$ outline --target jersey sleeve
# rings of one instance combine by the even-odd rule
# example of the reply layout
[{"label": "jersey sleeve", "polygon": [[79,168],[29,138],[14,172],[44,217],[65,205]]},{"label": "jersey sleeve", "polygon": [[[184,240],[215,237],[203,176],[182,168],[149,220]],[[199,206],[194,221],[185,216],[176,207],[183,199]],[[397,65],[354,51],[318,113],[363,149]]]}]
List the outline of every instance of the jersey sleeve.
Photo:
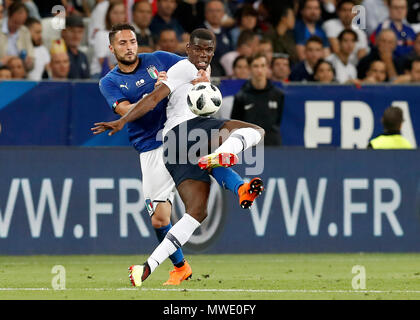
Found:
[{"label": "jersey sleeve", "polygon": [[197,78],[197,73],[191,68],[192,64],[189,65],[181,62],[183,62],[182,60],[174,65],[168,70],[167,75],[167,80],[162,81],[170,90],[171,93],[179,87],[184,84],[188,83]]},{"label": "jersey sleeve", "polygon": [[129,101],[129,100],[116,85],[114,82],[109,79],[105,77],[100,80],[99,85],[100,91],[106,100],[109,106],[115,111],[116,106],[123,101]]},{"label": "jersey sleeve", "polygon": [[169,70],[171,67],[177,63],[186,58],[169,52],[161,51],[157,51],[152,54],[157,58],[158,58],[165,67],[165,71]]}]

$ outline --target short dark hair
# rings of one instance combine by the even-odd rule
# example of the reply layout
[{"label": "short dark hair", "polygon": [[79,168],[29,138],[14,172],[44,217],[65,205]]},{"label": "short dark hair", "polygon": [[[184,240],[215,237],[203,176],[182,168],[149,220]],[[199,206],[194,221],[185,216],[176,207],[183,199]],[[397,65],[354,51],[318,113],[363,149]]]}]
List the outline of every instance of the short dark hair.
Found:
[{"label": "short dark hair", "polygon": [[247,57],[243,55],[238,55],[240,56],[237,56],[234,60],[232,65],[234,69],[240,60],[245,60],[248,64],[248,60]]},{"label": "short dark hair", "polygon": [[257,53],[248,58],[248,64],[250,65],[256,60],[263,57],[263,59],[264,57],[268,65],[268,60],[267,56],[261,53]]},{"label": "short dark hair", "polygon": [[350,3],[354,5],[356,5],[355,1],[353,0],[340,0],[337,4],[336,8],[336,12],[340,10],[342,6],[346,3]]},{"label": "short dark hair", "polygon": [[313,73],[315,77],[315,75],[322,64],[324,64],[324,63],[329,65],[333,73],[333,74],[335,78],[335,69],[332,63],[324,59],[319,59],[317,63],[315,65],[313,69]]},{"label": "short dark hair", "polygon": [[120,23],[122,24],[117,24],[112,26],[111,30],[109,33],[109,41],[111,45],[115,37],[116,33],[123,30],[130,30],[134,32],[135,34],[135,30],[134,28],[131,24],[125,23]]},{"label": "short dark hair", "polygon": [[131,8],[133,14],[137,8],[137,6],[141,3],[148,3],[150,6],[150,2],[147,0],[139,0],[135,1]]},{"label": "short dark hair", "polygon": [[384,112],[382,119],[382,123],[385,131],[396,131],[400,129],[401,124],[403,121],[403,113],[401,108],[394,106],[389,106]]},{"label": "short dark hair", "polygon": [[282,6],[278,14],[272,14],[271,17],[271,21],[274,27],[276,27],[280,22],[282,18],[287,17],[289,9],[293,11],[293,8],[289,6]]},{"label": "short dark hair", "polygon": [[289,65],[290,63],[290,58],[289,54],[283,53],[276,53],[272,55],[274,56],[273,57],[271,63],[271,68],[273,67],[276,60],[280,59],[284,59],[289,61]]},{"label": "short dark hair", "polygon": [[7,65],[3,65],[1,66],[0,67],[0,71],[5,70],[9,70],[10,71],[9,67],[5,66]]},{"label": "short dark hair", "polygon": [[193,31],[190,36],[190,43],[191,45],[194,41],[194,39],[210,40],[214,42],[216,45],[216,38],[213,32],[205,28],[200,28],[193,30]]},{"label": "short dark hair", "polygon": [[305,45],[306,46],[311,42],[316,42],[320,44],[322,45],[320,46],[324,46],[323,40],[318,36],[314,35],[313,35],[309,37],[306,42]]},{"label": "short dark hair", "polygon": [[253,40],[257,34],[250,30],[243,30],[240,34],[238,38],[237,44],[237,48],[238,48],[247,43]]},{"label": "short dark hair", "polygon": [[337,38],[338,38],[339,42],[341,42],[342,41],[345,34],[352,34],[354,37],[355,42],[359,41],[358,40],[358,36],[356,32],[354,30],[350,29],[343,29],[345,30],[341,31]]},{"label": "short dark hair", "polygon": [[29,28],[30,27],[34,24],[41,24],[41,22],[37,19],[33,17],[28,17],[25,22],[25,26]]},{"label": "short dark hair", "polygon": [[11,5],[7,8],[8,17],[10,17],[18,11],[22,9],[24,9],[29,17],[29,12],[27,8],[24,3],[20,0],[16,0],[18,1],[13,1]]}]

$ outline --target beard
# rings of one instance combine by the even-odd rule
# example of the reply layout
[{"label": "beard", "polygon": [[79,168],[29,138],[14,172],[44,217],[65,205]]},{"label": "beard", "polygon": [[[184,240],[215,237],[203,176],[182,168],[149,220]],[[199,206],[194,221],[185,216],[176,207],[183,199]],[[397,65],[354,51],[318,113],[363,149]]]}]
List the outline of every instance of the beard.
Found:
[{"label": "beard", "polygon": [[117,55],[115,55],[116,59],[118,62],[127,66],[129,66],[137,62],[138,58],[136,54],[135,56],[136,57],[132,60],[125,59],[124,57]]}]

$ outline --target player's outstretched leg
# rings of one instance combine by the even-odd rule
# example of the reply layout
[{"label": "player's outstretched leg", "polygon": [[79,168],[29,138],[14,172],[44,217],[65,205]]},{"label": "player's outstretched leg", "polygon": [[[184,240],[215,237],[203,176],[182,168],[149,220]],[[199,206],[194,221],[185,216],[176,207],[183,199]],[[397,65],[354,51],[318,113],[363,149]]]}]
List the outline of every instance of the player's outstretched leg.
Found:
[{"label": "player's outstretched leg", "polygon": [[[151,218],[152,225],[154,229],[159,242],[160,243],[163,241],[167,233],[172,227],[170,219],[171,211],[173,206],[168,202],[160,202],[156,207],[155,211]],[[187,279],[191,277],[192,271],[191,267],[185,259],[181,247],[171,255],[169,257],[172,262],[174,269],[170,273],[169,279],[162,285],[179,285],[182,281]]]},{"label": "player's outstretched leg", "polygon": [[239,203],[242,208],[246,209],[250,207],[253,203],[256,198],[261,194],[264,189],[263,185],[263,181],[259,178],[254,178],[249,182],[245,182],[240,176],[240,175],[230,168],[220,167],[211,169],[210,173],[222,187],[231,191],[239,197]]},{"label": "player's outstretched leg", "polygon": [[143,265],[134,265],[129,268],[129,277],[133,286],[140,286],[156,268],[179,248],[183,246],[189,239],[195,230],[200,226],[202,221],[207,217],[207,205],[210,189],[210,185],[206,182],[188,179],[179,184],[177,188],[180,196],[185,206],[187,212],[168,232],[165,238]]}]

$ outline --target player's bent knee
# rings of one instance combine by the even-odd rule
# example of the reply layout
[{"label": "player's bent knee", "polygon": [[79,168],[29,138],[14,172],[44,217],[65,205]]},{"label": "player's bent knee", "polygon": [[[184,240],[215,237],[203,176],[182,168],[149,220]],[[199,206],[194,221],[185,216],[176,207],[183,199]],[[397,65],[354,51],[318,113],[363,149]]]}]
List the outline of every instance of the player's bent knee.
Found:
[{"label": "player's bent knee", "polygon": [[207,209],[205,208],[195,208],[197,209],[192,209],[190,210],[192,211],[187,213],[189,214],[200,223],[204,221],[208,214],[207,213]]}]

